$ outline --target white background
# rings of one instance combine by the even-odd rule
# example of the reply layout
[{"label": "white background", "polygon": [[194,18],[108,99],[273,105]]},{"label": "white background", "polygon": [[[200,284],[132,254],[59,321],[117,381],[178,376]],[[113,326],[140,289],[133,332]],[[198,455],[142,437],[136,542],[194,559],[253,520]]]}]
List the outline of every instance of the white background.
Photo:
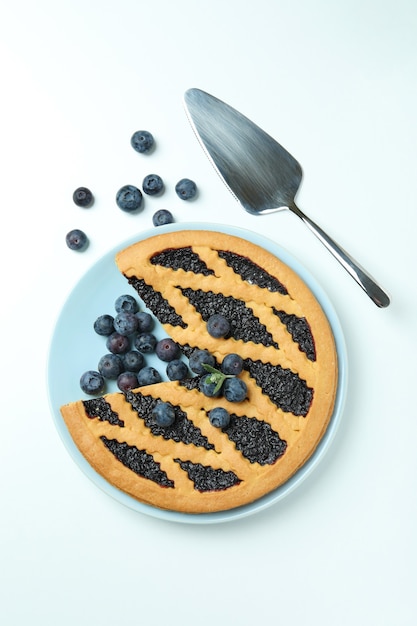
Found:
[{"label": "white background", "polygon": [[[0,444],[0,622],[6,626],[29,624],[70,626],[128,624],[217,625],[244,624],[411,626],[417,622],[416,573],[417,402],[416,397],[416,216],[417,6],[414,0],[277,0],[193,2],[189,0],[37,0],[3,1],[0,6],[1,347],[2,394]],[[177,221],[209,221],[242,226],[273,238],[310,269],[330,297],[340,318],[348,346],[349,388],[342,424],[327,456],[303,485],[275,507],[239,521],[205,526],[166,522],[130,510],[103,493],[80,471],[60,441],[50,412],[45,374],[50,340],[56,318],[71,289],[96,260],[119,243],[151,226],[151,215],[158,208],[170,208]],[[305,172],[297,203],[368,269],[392,295],[392,306],[379,310],[298,219],[287,211],[257,218],[244,212],[218,179],[194,137],[183,110],[182,97],[188,87],[200,87],[241,110],[277,139],[299,160]],[[162,198],[146,199],[144,212],[134,216],[122,213],[114,203],[115,192],[124,184],[139,184],[147,173],[160,173],[168,188]],[[138,128],[152,131],[158,148],[147,158],[132,151],[129,137]],[[72,228],[83,228],[92,240],[86,253],[74,253],[65,246],[65,233]],[[183,176],[195,179],[201,192],[191,205],[176,198],[173,186]],[[94,208],[81,210],[72,203],[72,191],[81,184],[91,188],[96,198]]]}]

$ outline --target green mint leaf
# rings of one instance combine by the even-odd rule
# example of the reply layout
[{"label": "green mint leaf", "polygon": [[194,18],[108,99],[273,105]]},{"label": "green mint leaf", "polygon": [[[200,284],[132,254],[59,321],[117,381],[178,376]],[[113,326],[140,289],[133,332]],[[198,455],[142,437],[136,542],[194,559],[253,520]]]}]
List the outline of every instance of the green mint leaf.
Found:
[{"label": "green mint leaf", "polygon": [[213,367],[208,364],[203,363],[202,366],[207,372],[212,373],[221,373],[217,369]]},{"label": "green mint leaf", "polygon": [[214,389],[214,394],[216,394],[221,388],[223,384],[224,380],[225,377],[223,376],[221,377],[220,377]]}]

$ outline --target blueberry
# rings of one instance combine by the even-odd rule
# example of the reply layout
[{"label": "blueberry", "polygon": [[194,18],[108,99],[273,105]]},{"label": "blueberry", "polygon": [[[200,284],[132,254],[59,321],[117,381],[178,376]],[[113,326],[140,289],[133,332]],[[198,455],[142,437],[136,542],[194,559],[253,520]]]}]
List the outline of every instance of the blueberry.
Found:
[{"label": "blueberry", "polygon": [[239,402],[243,401],[246,397],[247,393],[247,387],[245,382],[239,378],[229,378],[224,381],[223,387],[223,392],[224,396],[228,401],[233,402]]},{"label": "blueberry", "polygon": [[221,407],[216,407],[209,412],[209,420],[211,424],[216,427],[221,429],[225,428],[229,425],[230,421],[230,416],[229,412],[225,409]]},{"label": "blueberry", "polygon": [[136,211],[141,207],[143,198],[141,191],[136,187],[132,185],[125,185],[119,189],[116,195],[116,203],[120,209],[126,212],[132,212]]},{"label": "blueberry", "polygon": [[196,194],[197,190],[196,184],[191,179],[184,178],[179,181],[175,186],[175,190],[179,198],[183,200],[188,200],[194,198]]},{"label": "blueberry", "polygon": [[120,390],[124,392],[129,391],[138,387],[138,379],[136,373],[132,372],[123,372],[118,376],[117,381],[117,385]]},{"label": "blueberry", "polygon": [[161,377],[158,371],[154,368],[150,366],[146,366],[139,371],[137,375],[138,382],[138,386],[145,386],[161,382]]},{"label": "blueberry", "polygon": [[171,361],[179,356],[179,348],[175,341],[170,338],[164,338],[158,341],[155,347],[155,351],[159,359],[163,361],[167,362]]},{"label": "blueberry", "polygon": [[188,368],[185,362],[179,359],[174,359],[167,364],[166,371],[168,377],[170,381],[177,380],[184,380],[188,375]]},{"label": "blueberry", "polygon": [[107,379],[115,380],[122,373],[124,369],[124,365],[122,360],[120,356],[116,354],[110,353],[101,357],[101,358],[98,364],[98,370],[103,377]]},{"label": "blueberry", "polygon": [[106,346],[109,351],[114,354],[122,354],[128,351],[130,347],[130,343],[128,338],[115,331],[108,337],[106,342]]},{"label": "blueberry", "polygon": [[224,337],[229,334],[230,330],[230,323],[227,318],[220,314],[212,314],[207,321],[207,330],[210,335],[215,338],[219,338]]},{"label": "blueberry", "polygon": [[137,372],[144,367],[145,361],[143,355],[138,351],[134,350],[130,350],[125,353],[122,357],[125,370],[128,371]]},{"label": "blueberry", "polygon": [[175,221],[171,212],[165,209],[160,209],[153,214],[152,221],[154,226],[159,226],[172,223]]},{"label": "blueberry", "polygon": [[136,151],[140,153],[146,153],[150,151],[154,144],[154,139],[151,133],[145,130],[141,130],[134,133],[131,138],[131,145],[134,149]]},{"label": "blueberry", "polygon": [[105,336],[109,336],[114,330],[114,324],[113,326],[114,319],[112,315],[105,314],[98,317],[95,321],[93,326],[95,331],[98,335]]},{"label": "blueberry", "polygon": [[79,187],[74,191],[73,196],[73,200],[76,205],[80,207],[86,208],[92,205],[93,201],[93,194],[88,188],[84,187]]},{"label": "blueberry", "polygon": [[142,333],[149,332],[153,329],[154,325],[154,318],[149,313],[145,312],[140,312],[136,314],[136,316],[138,320],[138,332]]},{"label": "blueberry", "polygon": [[232,375],[237,376],[242,372],[243,368],[243,360],[241,356],[235,353],[231,353],[226,355],[222,362],[221,367],[222,372],[227,375]]},{"label": "blueberry", "polygon": [[127,311],[122,311],[118,313],[114,319],[114,327],[115,331],[122,335],[127,336],[137,331],[138,327],[138,320],[135,314]]},{"label": "blueberry", "polygon": [[213,367],[215,366],[215,360],[213,356],[206,350],[194,349],[189,358],[189,366],[192,371],[197,374],[203,374],[207,372],[203,366],[204,363]]},{"label": "blueberry", "polygon": [[87,247],[88,239],[86,235],[82,230],[78,229],[73,229],[67,233],[66,238],[66,244],[71,250],[75,250],[79,251]]},{"label": "blueberry", "polygon": [[146,354],[154,352],[156,346],[157,340],[155,336],[152,333],[147,332],[139,334],[135,337],[134,341],[134,345],[137,350],[141,352]]},{"label": "blueberry", "polygon": [[217,383],[211,381],[211,374],[205,374],[199,382],[199,389],[205,396],[210,397],[219,397],[222,391],[221,388],[217,389]]},{"label": "blueberry", "polygon": [[164,188],[164,184],[162,179],[159,175],[155,174],[151,174],[146,176],[143,180],[142,185],[143,192],[149,195],[156,195],[160,193]]},{"label": "blueberry", "polygon": [[175,419],[175,412],[174,408],[170,403],[166,402],[159,401],[152,410],[152,415],[157,425],[164,428],[170,426],[174,423]]},{"label": "blueberry", "polygon": [[125,311],[133,313],[137,313],[139,309],[138,304],[134,297],[128,294],[123,294],[116,299],[114,306],[117,313],[120,313],[121,311]]},{"label": "blueberry", "polygon": [[104,377],[97,371],[89,370],[82,375],[80,379],[80,385],[83,392],[90,395],[99,395],[103,392],[105,385]]}]

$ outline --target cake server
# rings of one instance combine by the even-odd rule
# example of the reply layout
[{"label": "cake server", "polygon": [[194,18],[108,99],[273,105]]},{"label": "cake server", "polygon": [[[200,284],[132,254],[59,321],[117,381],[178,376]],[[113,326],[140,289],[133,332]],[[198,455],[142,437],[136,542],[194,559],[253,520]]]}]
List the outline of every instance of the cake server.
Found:
[{"label": "cake server", "polygon": [[185,92],[184,99],[187,115],[201,145],[220,176],[233,195],[249,213],[257,215],[288,209],[297,215],[310,229],[356,281],[378,307],[387,307],[390,303],[390,298],[363,267],[358,264],[353,258],[314,222],[301,211],[295,203],[295,197],[302,179],[302,170],[300,164],[274,139],[243,115],[225,103],[200,89],[192,88]]}]

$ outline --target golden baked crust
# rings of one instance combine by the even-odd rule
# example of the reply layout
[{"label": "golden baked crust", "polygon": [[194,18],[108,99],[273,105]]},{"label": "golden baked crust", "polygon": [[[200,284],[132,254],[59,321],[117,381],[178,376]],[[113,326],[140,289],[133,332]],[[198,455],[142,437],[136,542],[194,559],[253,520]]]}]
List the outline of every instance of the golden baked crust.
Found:
[{"label": "golden baked crust", "polygon": [[[93,468],[110,483],[140,501],[160,508],[190,513],[211,512],[230,509],[252,502],[286,482],[311,456],[325,432],[333,411],[337,384],[337,359],[333,334],[323,310],[310,290],[295,272],[269,252],[241,238],[215,232],[201,230],[159,234],[124,249],[116,257],[117,266],[163,323],[166,333],[174,339],[187,355],[192,348],[208,349],[220,364],[227,353],[239,353],[246,363],[242,376],[248,387],[247,399],[239,403],[230,403],[224,398],[208,398],[191,384],[165,382],[140,388],[133,392],[108,394],[99,400],[79,401],[61,407],[61,412],[74,441]],[[216,339],[207,334],[205,320],[209,309],[220,304],[237,310],[234,330],[230,338]],[[175,406],[180,431],[164,433],[149,421],[149,410],[159,398]],[[223,431],[210,425],[207,413],[216,406],[224,406],[234,416],[231,427]]]}]

